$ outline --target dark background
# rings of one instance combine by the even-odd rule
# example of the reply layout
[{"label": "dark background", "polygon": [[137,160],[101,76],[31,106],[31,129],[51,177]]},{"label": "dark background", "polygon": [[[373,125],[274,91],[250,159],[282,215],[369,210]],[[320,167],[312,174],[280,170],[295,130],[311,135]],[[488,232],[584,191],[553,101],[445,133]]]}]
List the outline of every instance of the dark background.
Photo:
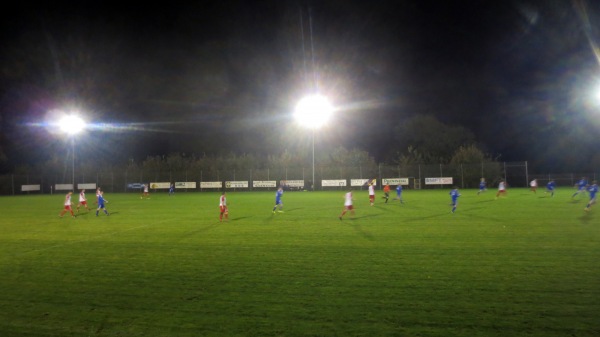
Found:
[{"label": "dark background", "polygon": [[178,152],[216,155],[226,153],[275,154],[309,145],[311,133],[296,126],[291,115],[296,102],[306,93],[318,91],[328,96],[337,108],[334,119],[315,135],[320,150],[339,146],[366,150],[380,162],[392,163],[408,146],[398,138],[398,126],[416,116],[430,115],[449,126],[462,126],[474,134],[477,146],[494,158],[504,161],[528,161],[535,170],[552,172],[593,170],[600,167],[600,157],[597,153],[600,105],[595,99],[599,70],[595,43],[599,32],[600,2],[571,1],[234,1],[145,4],[98,2],[63,2],[44,4],[19,3],[1,13],[0,168],[4,173],[24,164],[31,165],[67,151],[69,141],[52,130],[58,111],[77,110],[94,127],[77,137],[82,156],[99,156],[115,163]]}]

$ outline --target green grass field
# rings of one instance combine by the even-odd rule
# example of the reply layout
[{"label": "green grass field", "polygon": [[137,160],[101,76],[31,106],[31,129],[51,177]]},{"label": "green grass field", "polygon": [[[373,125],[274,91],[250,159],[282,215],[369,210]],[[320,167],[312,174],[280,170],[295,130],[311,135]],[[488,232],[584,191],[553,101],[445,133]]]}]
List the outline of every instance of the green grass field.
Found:
[{"label": "green grass field", "polygon": [[523,189],[510,189],[508,197],[495,200],[492,189],[478,197],[475,190],[462,190],[458,212],[450,214],[448,189],[431,191],[405,191],[403,206],[396,201],[384,204],[379,190],[376,206],[369,207],[367,191],[355,191],[356,216],[339,221],[344,192],[285,192],[285,213],[272,215],[274,192],[229,192],[230,221],[218,222],[218,193],[178,193],[173,197],[154,193],[149,200],[140,200],[139,194],[107,194],[109,216],[84,213],[75,218],[58,218],[64,195],[0,197],[0,336],[599,336],[600,328],[600,205],[588,213],[583,211],[588,198],[571,201],[572,189],[564,188],[552,198]]}]

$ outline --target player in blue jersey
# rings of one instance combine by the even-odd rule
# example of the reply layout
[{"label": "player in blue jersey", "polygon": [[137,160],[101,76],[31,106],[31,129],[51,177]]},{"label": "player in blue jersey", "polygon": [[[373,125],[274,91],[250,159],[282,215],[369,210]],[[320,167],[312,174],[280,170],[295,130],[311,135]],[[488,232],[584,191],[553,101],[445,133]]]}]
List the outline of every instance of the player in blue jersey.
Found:
[{"label": "player in blue jersey", "polygon": [[282,201],[283,189],[280,185],[276,193],[275,200],[275,205],[273,208],[272,213],[275,214],[275,213],[278,207],[279,208],[278,212],[283,212],[283,205]]},{"label": "player in blue jersey", "polygon": [[169,189],[169,196],[173,195],[175,191],[175,184],[173,183],[171,183]]},{"label": "player in blue jersey", "polygon": [[590,211],[591,206],[596,202],[596,195],[598,191],[598,188],[597,181],[594,180],[591,185],[587,188],[588,193],[589,191],[590,199],[585,209],[583,210],[587,211]]},{"label": "player in blue jersey", "polygon": [[451,206],[453,206],[451,213],[455,213],[458,203],[458,197],[460,197],[460,194],[457,187],[455,185],[453,189],[450,193],[449,193],[451,197]]},{"label": "player in blue jersey", "polygon": [[485,178],[481,178],[480,180],[479,187],[479,192],[478,190],[477,195],[486,191],[487,190]]},{"label": "player in blue jersey", "polygon": [[576,183],[575,187],[576,185],[577,190],[572,196],[572,198],[582,193],[586,193],[586,191],[588,184],[586,177],[582,177],[582,179]]},{"label": "player in blue jersey", "polygon": [[545,194],[550,193],[552,198],[554,195],[554,191],[556,187],[555,181],[554,180],[550,180],[547,184],[546,186],[546,190]]},{"label": "player in blue jersey", "polygon": [[398,184],[396,188],[396,197],[392,200],[400,200],[400,203],[403,203],[402,192],[403,188],[401,184]]},{"label": "player in blue jersey", "polygon": [[105,207],[105,202],[109,202],[108,201],[104,199],[103,193],[104,192],[99,189],[97,191],[97,199],[98,207],[96,211],[96,216],[98,216],[100,210],[102,209],[107,216],[109,215]]}]

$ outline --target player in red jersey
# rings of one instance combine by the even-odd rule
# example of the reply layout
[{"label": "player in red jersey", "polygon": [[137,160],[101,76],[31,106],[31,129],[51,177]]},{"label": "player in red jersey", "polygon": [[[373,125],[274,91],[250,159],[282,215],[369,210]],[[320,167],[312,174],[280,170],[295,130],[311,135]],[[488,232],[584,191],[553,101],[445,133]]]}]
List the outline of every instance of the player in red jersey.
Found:
[{"label": "player in red jersey", "polygon": [[77,212],[79,212],[79,208],[83,205],[88,212],[90,211],[89,207],[88,209],[87,200],[85,196],[85,189],[83,189],[80,191],[79,198],[79,203],[77,206]]},{"label": "player in red jersey", "polygon": [[71,197],[73,192],[70,191],[66,194],[64,204],[64,208],[59,215],[59,217],[63,217],[63,216],[67,211],[70,212],[71,215],[74,219],[75,217],[74,213],[72,209]]},{"label": "player in red jersey", "polygon": [[339,218],[341,221],[343,217],[349,210],[354,217],[355,211],[354,212],[353,202],[352,191],[350,191],[346,193],[344,197],[345,199],[344,205],[344,209]]},{"label": "player in red jersey", "polygon": [[223,216],[227,222],[228,218],[228,209],[226,199],[226,193],[222,191],[222,195],[220,197],[220,204],[219,202],[220,213],[219,218],[222,223],[223,220]]}]

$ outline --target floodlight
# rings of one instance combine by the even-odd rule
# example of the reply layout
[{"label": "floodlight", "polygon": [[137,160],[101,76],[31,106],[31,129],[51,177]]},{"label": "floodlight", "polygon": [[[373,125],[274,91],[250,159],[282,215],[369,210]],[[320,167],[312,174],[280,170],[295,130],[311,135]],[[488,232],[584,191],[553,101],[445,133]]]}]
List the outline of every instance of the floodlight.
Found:
[{"label": "floodlight", "polygon": [[315,94],[303,98],[297,103],[294,114],[295,119],[302,125],[309,128],[314,129],[320,128],[322,126],[329,120],[333,112],[333,107],[327,98],[323,95]]},{"label": "floodlight", "polygon": [[315,130],[324,125],[330,118],[333,112],[333,107],[329,101],[325,96],[318,94],[303,97],[297,104],[293,115],[300,125],[312,129],[312,189],[314,189],[315,179]]},{"label": "floodlight", "polygon": [[84,121],[79,117],[75,115],[67,115],[60,120],[59,125],[60,129],[64,132],[69,135],[71,139],[72,151],[72,179],[73,189],[76,189],[75,180],[75,135],[80,132],[84,129],[86,125]]},{"label": "floodlight", "polygon": [[73,135],[78,133],[84,129],[85,127],[85,123],[80,117],[73,115],[68,115],[61,119],[59,123],[60,129],[64,132],[70,135]]}]

